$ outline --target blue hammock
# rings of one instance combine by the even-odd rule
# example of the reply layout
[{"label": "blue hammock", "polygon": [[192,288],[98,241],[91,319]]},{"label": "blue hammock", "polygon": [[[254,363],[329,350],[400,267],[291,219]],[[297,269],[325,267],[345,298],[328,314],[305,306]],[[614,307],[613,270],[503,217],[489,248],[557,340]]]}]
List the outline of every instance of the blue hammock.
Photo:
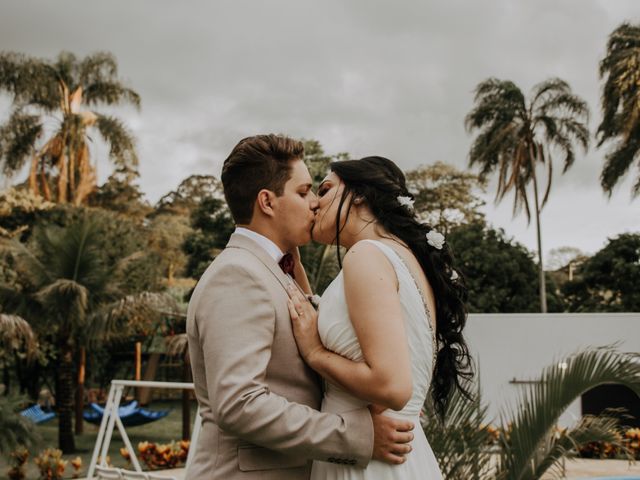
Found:
[{"label": "blue hammock", "polygon": [[45,412],[40,406],[36,404],[20,412],[21,415],[31,420],[35,423],[38,424],[46,422],[52,419],[56,416],[55,412]]},{"label": "blue hammock", "polygon": [[[118,407],[118,414],[124,426],[137,426],[152,422],[163,418],[169,414],[171,410],[166,410],[154,411],[139,407],[137,401],[133,401],[125,406]],[[104,413],[104,408],[95,403],[89,403],[92,410],[83,412],[84,421],[94,424],[100,424]]]}]

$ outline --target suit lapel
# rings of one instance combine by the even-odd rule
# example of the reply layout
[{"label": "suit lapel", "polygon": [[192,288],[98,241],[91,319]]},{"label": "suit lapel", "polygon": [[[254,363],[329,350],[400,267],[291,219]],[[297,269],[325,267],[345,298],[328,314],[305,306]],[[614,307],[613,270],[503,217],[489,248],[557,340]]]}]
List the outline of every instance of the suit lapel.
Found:
[{"label": "suit lapel", "polygon": [[275,260],[257,243],[249,237],[235,233],[231,235],[231,236],[226,248],[237,248],[247,250],[269,269],[274,276],[286,291],[288,286],[292,281],[282,270]]}]

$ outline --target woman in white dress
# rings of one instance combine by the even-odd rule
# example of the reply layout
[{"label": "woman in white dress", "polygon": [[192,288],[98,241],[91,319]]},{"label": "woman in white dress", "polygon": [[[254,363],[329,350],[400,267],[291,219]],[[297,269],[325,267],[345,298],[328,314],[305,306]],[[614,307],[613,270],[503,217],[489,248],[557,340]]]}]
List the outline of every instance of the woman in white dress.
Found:
[{"label": "woman in white dress", "polygon": [[294,333],[301,354],[308,364],[324,378],[326,388],[322,406],[322,411],[341,412],[371,404],[388,415],[413,421],[415,425],[413,442],[395,453],[395,465],[372,460],[366,469],[326,462],[314,461],[311,480],[330,479],[442,479],[437,462],[420,426],[420,412],[430,391],[435,409],[442,415],[450,394],[472,375],[469,355],[462,333],[466,320],[466,290],[462,276],[454,268],[451,252],[443,236],[418,221],[414,214],[412,196],[407,190],[403,173],[393,162],[380,156],[331,163],[331,172],[318,188],[319,206],[313,231],[314,241],[347,247],[343,262],[338,255],[342,270],[324,292],[317,312],[301,294],[291,288],[290,309]]}]

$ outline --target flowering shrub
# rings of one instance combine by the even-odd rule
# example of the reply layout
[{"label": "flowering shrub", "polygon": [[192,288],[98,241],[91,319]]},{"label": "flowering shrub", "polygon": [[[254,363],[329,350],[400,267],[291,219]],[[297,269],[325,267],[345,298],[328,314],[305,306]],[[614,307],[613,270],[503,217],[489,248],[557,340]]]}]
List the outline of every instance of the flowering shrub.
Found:
[{"label": "flowering shrub", "polygon": [[[591,442],[580,449],[579,452],[580,456],[586,458],[618,458],[622,453],[620,448],[607,442]],[[621,443],[629,450],[636,460],[640,460],[640,428],[632,428],[625,431],[622,435],[622,439]]]},{"label": "flowering shrub", "polygon": [[57,480],[62,479],[65,469],[67,461],[62,459],[62,451],[54,448],[47,448],[35,458],[35,462],[40,472],[40,480]]},{"label": "flowering shrub", "polygon": [[[151,442],[139,442],[138,447],[139,456],[149,469],[163,469],[176,468],[183,465],[186,461],[190,444],[190,442],[182,440],[168,444],[158,444]],[[126,460],[130,461],[130,455],[126,448],[121,448],[120,453]]]},{"label": "flowering shrub", "polygon": [[21,480],[25,479],[25,466],[29,456],[29,453],[27,449],[23,447],[20,447],[14,451],[10,455],[10,464],[12,465],[7,474],[9,480]]}]

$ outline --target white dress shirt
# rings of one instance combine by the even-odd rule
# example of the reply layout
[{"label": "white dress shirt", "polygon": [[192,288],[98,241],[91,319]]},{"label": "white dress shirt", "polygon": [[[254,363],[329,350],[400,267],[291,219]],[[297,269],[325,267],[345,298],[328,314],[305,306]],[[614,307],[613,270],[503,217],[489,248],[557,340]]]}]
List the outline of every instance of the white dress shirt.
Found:
[{"label": "white dress shirt", "polygon": [[234,233],[236,233],[247,237],[253,240],[257,243],[278,263],[282,258],[284,254],[275,243],[268,238],[263,235],[249,229],[242,227],[236,227]]}]

